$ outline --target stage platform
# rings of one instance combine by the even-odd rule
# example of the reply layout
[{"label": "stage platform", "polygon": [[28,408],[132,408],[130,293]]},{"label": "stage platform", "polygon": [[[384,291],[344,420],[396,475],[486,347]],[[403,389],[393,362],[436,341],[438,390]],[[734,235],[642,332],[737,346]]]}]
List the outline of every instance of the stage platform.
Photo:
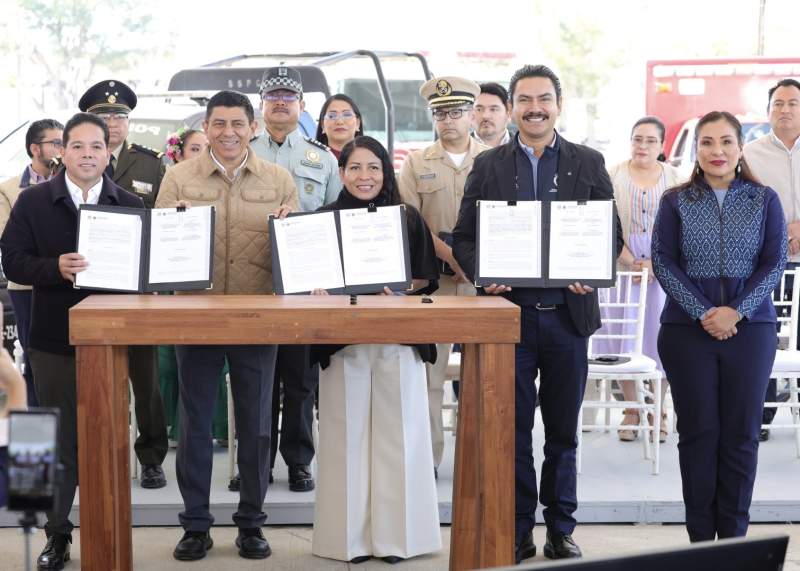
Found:
[{"label": "stage platform", "polygon": [[[583,469],[578,478],[579,508],[575,516],[580,523],[680,523],[684,518],[677,453],[677,435],[673,433],[661,447],[661,469],[659,475],[651,475],[651,463],[643,458],[641,441],[625,443],[618,440],[616,430],[584,434]],[[760,445],[758,473],[751,510],[752,522],[800,522],[800,460],[796,455],[793,432],[785,430],[774,430],[769,441]],[[164,465],[168,480],[167,488],[159,490],[143,490],[135,480],[132,484],[133,522],[134,526],[172,526],[178,524],[177,514],[183,508],[175,476],[175,452],[171,450]],[[276,464],[275,481],[267,493],[265,509],[268,516],[267,525],[307,525],[313,522],[314,492],[298,493],[288,491],[287,468],[279,458]],[[230,525],[238,495],[227,490],[228,476],[227,449],[218,446],[215,450],[211,502],[217,525]],[[446,433],[446,451],[438,482],[440,516],[443,524],[450,523],[454,440],[452,433]],[[537,412],[534,434],[534,452],[537,465],[541,462],[543,435],[541,421]],[[0,509],[0,526],[17,526],[17,515]],[[779,410],[776,422],[783,421],[788,410]],[[612,427],[617,425],[620,417],[618,413],[612,416]]]}]

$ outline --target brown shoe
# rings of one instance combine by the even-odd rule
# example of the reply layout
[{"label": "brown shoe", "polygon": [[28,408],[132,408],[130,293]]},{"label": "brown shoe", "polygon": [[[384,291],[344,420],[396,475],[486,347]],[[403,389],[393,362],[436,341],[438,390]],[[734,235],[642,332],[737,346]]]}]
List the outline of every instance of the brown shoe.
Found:
[{"label": "brown shoe", "polygon": [[[638,426],[640,422],[639,412],[635,409],[624,409],[624,417],[620,425],[621,426]],[[636,440],[638,436],[638,431],[627,429],[619,429],[618,434],[620,441],[629,442]]]},{"label": "brown shoe", "polygon": [[[661,414],[661,419],[659,427],[659,442],[662,443],[666,442],[668,434],[667,417],[667,413],[665,412]],[[650,413],[648,413],[648,422],[650,426],[653,426],[653,415]],[[653,438],[652,437],[652,431],[650,434],[650,441],[652,442]]]}]

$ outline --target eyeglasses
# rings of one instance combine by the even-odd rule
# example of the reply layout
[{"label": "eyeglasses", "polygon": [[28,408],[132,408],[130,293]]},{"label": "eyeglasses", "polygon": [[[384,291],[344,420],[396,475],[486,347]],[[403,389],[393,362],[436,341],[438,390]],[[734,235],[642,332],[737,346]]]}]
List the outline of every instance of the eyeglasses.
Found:
[{"label": "eyeglasses", "polygon": [[128,114],[124,113],[99,113],[95,114],[104,121],[115,120],[128,120]]},{"label": "eyeglasses", "polygon": [[325,119],[333,121],[337,120],[341,117],[344,120],[348,120],[356,117],[355,112],[347,110],[340,113],[335,111],[331,111],[327,112],[324,116]]},{"label": "eyeglasses", "polygon": [[284,101],[282,102],[289,103],[299,101],[300,97],[298,94],[283,94],[267,93],[262,96],[262,99],[266,101],[273,102]]},{"label": "eyeglasses", "polygon": [[63,141],[60,139],[54,139],[52,140],[45,140],[37,142],[36,144],[41,145],[50,144],[54,146],[56,148],[63,148]]},{"label": "eyeglasses", "polygon": [[456,120],[461,118],[465,112],[467,112],[470,110],[463,108],[456,108],[458,109],[444,110],[434,110],[432,113],[433,118],[437,121],[443,121],[447,117],[453,120]]},{"label": "eyeglasses", "polygon": [[657,146],[660,142],[658,138],[652,137],[643,138],[643,137],[636,136],[631,139],[631,143],[636,146],[646,145],[647,146]]}]

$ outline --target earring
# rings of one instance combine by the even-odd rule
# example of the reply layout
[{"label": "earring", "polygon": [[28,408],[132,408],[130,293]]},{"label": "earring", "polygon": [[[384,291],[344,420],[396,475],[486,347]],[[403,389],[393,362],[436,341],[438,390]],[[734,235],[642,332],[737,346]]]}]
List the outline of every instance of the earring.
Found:
[{"label": "earring", "polygon": [[742,165],[741,160],[740,160],[735,168],[735,175],[737,178],[740,177],[742,169]]},{"label": "earring", "polygon": [[699,164],[699,162],[696,167],[696,172],[697,176],[703,176],[703,171]]}]

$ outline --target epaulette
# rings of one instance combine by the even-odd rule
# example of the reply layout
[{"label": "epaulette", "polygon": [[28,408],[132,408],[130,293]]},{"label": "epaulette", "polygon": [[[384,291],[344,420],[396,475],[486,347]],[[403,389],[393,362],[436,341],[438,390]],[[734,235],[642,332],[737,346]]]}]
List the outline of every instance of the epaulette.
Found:
[{"label": "epaulette", "polygon": [[51,175],[52,177],[59,172],[63,167],[63,160],[61,156],[55,156],[50,160],[49,167]]},{"label": "epaulette", "polygon": [[161,159],[164,155],[164,153],[154,149],[135,143],[129,143],[128,150],[135,150],[152,156]]},{"label": "epaulette", "polygon": [[303,139],[307,142],[317,147],[326,151],[330,151],[330,148],[316,139],[304,136]]}]

